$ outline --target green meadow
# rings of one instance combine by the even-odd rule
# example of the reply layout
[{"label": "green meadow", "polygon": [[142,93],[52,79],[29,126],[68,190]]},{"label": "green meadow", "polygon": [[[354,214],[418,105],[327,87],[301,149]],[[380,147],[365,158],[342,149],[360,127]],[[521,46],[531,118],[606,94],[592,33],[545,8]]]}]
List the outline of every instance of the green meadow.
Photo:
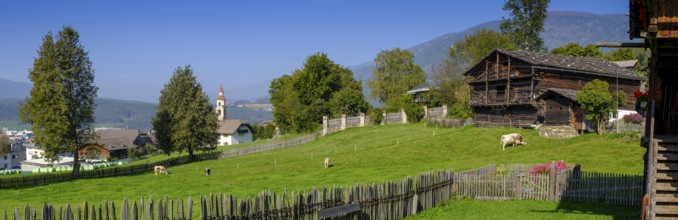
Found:
[{"label": "green meadow", "polygon": [[[358,183],[372,183],[388,180],[400,180],[406,177],[433,170],[452,169],[459,171],[476,168],[490,164],[531,163],[544,163],[556,160],[563,160],[569,164],[580,164],[585,171],[611,172],[629,174],[642,174],[644,148],[639,146],[639,140],[626,138],[621,135],[602,135],[588,134],[571,139],[561,140],[540,138],[535,130],[511,128],[479,128],[471,126],[460,128],[443,128],[421,123],[417,124],[376,126],[349,129],[325,136],[309,143],[289,148],[269,151],[244,156],[197,162],[168,168],[170,175],[155,175],[151,172],[140,175],[72,181],[26,188],[0,190],[0,205],[7,208],[22,207],[28,204],[36,206],[46,203],[57,205],[80,204],[84,201],[97,204],[107,200],[120,204],[124,197],[137,200],[151,196],[155,198],[167,196],[172,199],[183,199],[222,192],[240,197],[257,194],[265,190],[277,191],[306,191],[312,187],[351,186]],[[485,206],[519,206],[515,212],[524,212],[528,204],[538,204],[545,210],[559,204],[550,202],[525,201],[521,203],[452,201],[440,209],[453,209],[458,206],[480,209]],[[503,151],[498,141],[501,134],[520,132],[528,142],[527,146],[508,147]],[[165,157],[161,155],[136,162],[151,163]],[[328,169],[323,168],[323,159],[330,157],[332,166]],[[211,167],[212,176],[204,176],[203,169]],[[560,215],[556,211],[553,216],[558,219]],[[495,212],[501,212],[502,208],[494,208]]]}]

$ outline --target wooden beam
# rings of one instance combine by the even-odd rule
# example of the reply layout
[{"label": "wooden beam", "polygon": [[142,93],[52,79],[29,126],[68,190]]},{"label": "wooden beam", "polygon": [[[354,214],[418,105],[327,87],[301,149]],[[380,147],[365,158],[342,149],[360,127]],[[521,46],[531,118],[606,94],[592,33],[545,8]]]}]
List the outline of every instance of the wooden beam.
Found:
[{"label": "wooden beam", "polygon": [[511,61],[510,63],[511,58],[507,56],[508,61],[507,74],[507,86],[505,90],[505,103],[509,103],[510,99],[510,92],[511,80],[510,82],[511,76]]},{"label": "wooden beam", "polygon": [[499,77],[499,54],[497,51],[496,56],[495,71],[495,78],[498,79]]},{"label": "wooden beam", "polygon": [[530,99],[531,101],[534,97],[533,93],[534,89],[534,77],[535,79],[534,72],[534,67],[532,67],[531,70],[531,77],[530,94]]},{"label": "wooden beam", "polygon": [[606,47],[625,48],[644,48],[645,46],[645,44],[641,42],[600,42],[595,44],[596,47]]},{"label": "wooden beam", "polygon": [[489,86],[488,80],[489,74],[488,70],[489,68],[489,63],[486,59],[485,61],[486,65],[485,74],[486,75],[485,82],[486,95],[485,98],[485,104],[489,103],[488,102],[489,96],[489,90],[488,86]]}]

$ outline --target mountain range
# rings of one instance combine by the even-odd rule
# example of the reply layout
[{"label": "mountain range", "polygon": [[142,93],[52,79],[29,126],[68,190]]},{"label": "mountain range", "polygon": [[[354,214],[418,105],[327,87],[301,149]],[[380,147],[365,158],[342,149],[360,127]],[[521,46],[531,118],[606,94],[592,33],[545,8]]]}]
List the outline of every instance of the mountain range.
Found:
[{"label": "mountain range", "polygon": [[[574,42],[584,45],[603,41],[616,42],[628,41],[628,18],[622,14],[613,14],[601,15],[578,12],[550,12],[545,22],[544,30],[541,34],[547,48],[554,48],[570,42]],[[95,113],[98,124],[106,126],[138,128],[145,129],[150,127],[150,118],[153,114],[156,104],[143,102],[99,98],[97,101],[98,107]],[[415,57],[415,63],[421,65],[430,79],[432,68],[440,63],[447,55],[449,47],[455,42],[479,30],[486,29],[498,31],[501,21],[497,20],[477,25],[460,32],[446,34],[406,49],[411,51]],[[0,120],[17,121],[18,117],[17,108],[19,104],[29,93],[32,84],[0,79]],[[229,118],[235,118],[247,120],[253,123],[272,120],[271,112],[263,112],[232,106],[229,110]],[[373,62],[369,61],[358,65],[347,67],[353,71],[355,78],[362,81],[365,96],[369,96],[369,89],[366,85],[367,81],[372,78]],[[246,97],[242,93],[255,94],[259,97],[268,93],[268,82],[263,82],[249,87],[227,92],[235,97]],[[229,100],[229,103],[245,103],[249,101],[241,101]],[[257,103],[266,102],[266,98],[255,101]],[[370,101],[374,105],[380,105],[375,101]]]}]

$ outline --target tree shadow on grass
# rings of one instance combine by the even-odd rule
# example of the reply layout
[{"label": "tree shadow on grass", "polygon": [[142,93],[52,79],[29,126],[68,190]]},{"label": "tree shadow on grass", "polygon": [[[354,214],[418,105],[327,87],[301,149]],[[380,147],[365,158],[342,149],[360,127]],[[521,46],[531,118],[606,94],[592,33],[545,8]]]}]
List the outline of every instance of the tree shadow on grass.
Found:
[{"label": "tree shadow on grass", "polygon": [[610,216],[614,219],[640,219],[640,207],[632,206],[625,206],[613,205],[598,203],[574,202],[566,201],[562,201],[555,210],[530,210],[531,212],[554,213],[580,214],[589,215],[599,215]]}]

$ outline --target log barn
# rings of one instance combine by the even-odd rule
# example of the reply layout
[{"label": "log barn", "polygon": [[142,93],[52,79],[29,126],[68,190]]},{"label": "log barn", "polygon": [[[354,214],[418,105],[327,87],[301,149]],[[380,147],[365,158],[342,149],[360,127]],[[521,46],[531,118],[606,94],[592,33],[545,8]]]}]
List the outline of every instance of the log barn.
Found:
[{"label": "log barn", "polygon": [[583,129],[583,113],[576,100],[576,93],[582,89],[585,83],[597,78],[609,83],[611,92],[620,91],[626,94],[627,102],[621,105],[618,109],[633,110],[635,101],[633,94],[646,78],[606,60],[594,58],[575,57],[524,51],[495,50],[465,73],[469,79],[468,84],[470,88],[470,104],[473,110],[475,123],[479,126],[497,126],[528,127],[539,124],[548,125],[570,125],[577,129]]}]

